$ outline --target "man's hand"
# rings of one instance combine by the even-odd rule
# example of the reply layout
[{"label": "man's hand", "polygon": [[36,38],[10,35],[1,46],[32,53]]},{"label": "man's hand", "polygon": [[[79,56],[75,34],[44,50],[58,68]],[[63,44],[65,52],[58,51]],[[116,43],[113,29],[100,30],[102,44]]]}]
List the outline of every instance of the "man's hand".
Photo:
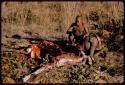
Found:
[{"label": "man's hand", "polygon": [[89,34],[85,34],[83,37],[83,39],[88,36],[89,36]]},{"label": "man's hand", "polygon": [[67,31],[66,34],[69,34],[71,37],[72,33],[71,31]]}]

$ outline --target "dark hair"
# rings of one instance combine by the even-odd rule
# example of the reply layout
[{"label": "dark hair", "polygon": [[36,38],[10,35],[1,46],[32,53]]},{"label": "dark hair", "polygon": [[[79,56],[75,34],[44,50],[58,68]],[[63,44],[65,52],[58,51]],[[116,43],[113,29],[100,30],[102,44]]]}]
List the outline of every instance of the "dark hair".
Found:
[{"label": "dark hair", "polygon": [[77,22],[78,18],[82,17],[78,15],[77,17],[76,15],[75,22]]}]

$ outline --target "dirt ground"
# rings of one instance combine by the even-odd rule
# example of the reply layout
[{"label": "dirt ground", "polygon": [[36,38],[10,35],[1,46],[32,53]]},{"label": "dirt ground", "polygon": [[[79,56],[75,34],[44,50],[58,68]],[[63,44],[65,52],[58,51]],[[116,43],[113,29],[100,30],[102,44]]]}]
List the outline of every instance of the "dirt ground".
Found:
[{"label": "dirt ground", "polygon": [[[68,29],[70,25],[74,22],[75,18],[78,14],[82,15],[83,20],[87,26],[87,27],[95,30],[102,29],[105,27],[107,22],[110,22],[110,19],[114,19],[117,23],[114,25],[112,33],[113,33],[111,37],[107,39],[106,39],[101,36],[101,40],[102,38],[105,42],[105,45],[108,50],[109,51],[104,52],[98,56],[95,57],[96,62],[92,65],[85,64],[85,65],[78,64],[74,65],[62,66],[63,67],[54,68],[51,70],[47,72],[42,72],[39,74],[29,79],[26,83],[41,83],[45,84],[52,83],[123,83],[124,81],[124,54],[123,56],[124,51],[123,50],[124,44],[123,37],[124,39],[123,32],[124,10],[123,3],[121,2],[94,2],[96,3],[90,2],[61,2],[63,3],[57,2],[4,2],[2,3],[1,26],[1,32],[2,30],[1,39],[1,75],[2,83],[23,83],[22,80],[23,77],[33,72],[34,72],[34,70],[38,69],[37,64],[35,61],[31,62],[31,63],[27,61],[27,56],[22,55],[15,52],[15,50],[19,50],[23,49],[29,45],[30,44],[35,42],[37,43],[42,37],[42,39],[53,40],[60,40],[62,39],[67,40],[66,30]],[[100,24],[95,21],[92,21],[97,19],[99,19]],[[93,26],[95,26],[96,27],[94,29]]]},{"label": "dirt ground", "polygon": [[[29,79],[27,82],[28,83],[122,83],[124,79],[123,76],[124,69],[123,68],[124,63],[123,58],[123,54],[119,52],[112,52],[109,51],[105,53],[107,54],[100,54],[100,55],[95,57],[96,61],[92,66],[85,64],[87,65],[78,65],[80,64],[74,65],[64,66],[56,68],[53,69],[48,72],[42,72],[34,77]],[[33,70],[36,66],[37,68],[37,64],[34,62],[31,63],[26,60],[26,56],[20,55],[22,54],[18,54],[15,52],[2,52],[2,58],[1,62],[2,66],[2,79],[4,83],[11,83],[15,82],[17,83],[22,82],[21,79],[26,75],[27,75],[31,72],[33,72]]]}]

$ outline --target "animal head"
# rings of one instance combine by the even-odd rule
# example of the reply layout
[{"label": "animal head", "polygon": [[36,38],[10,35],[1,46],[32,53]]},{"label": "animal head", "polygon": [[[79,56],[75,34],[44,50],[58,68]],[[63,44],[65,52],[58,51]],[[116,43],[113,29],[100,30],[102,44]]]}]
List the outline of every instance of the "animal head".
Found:
[{"label": "animal head", "polygon": [[103,30],[103,36],[108,37],[110,37],[112,34],[113,33],[106,30]]},{"label": "animal head", "polygon": [[28,47],[26,50],[27,53],[31,53],[32,50],[31,47]]},{"label": "animal head", "polygon": [[26,53],[31,53],[31,58],[36,58],[41,59],[40,55],[41,57],[40,52],[40,48],[38,44],[32,44],[28,46],[26,50],[28,52]]}]

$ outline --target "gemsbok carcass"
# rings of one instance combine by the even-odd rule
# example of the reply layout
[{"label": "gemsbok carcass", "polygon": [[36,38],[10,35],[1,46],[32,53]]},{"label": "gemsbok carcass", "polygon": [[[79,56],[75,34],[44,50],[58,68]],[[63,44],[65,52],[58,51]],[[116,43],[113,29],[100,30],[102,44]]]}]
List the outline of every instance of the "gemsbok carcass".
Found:
[{"label": "gemsbok carcass", "polygon": [[36,75],[44,71],[45,72],[50,70],[56,67],[58,67],[66,65],[70,65],[79,63],[84,64],[85,64],[85,63],[87,59],[90,60],[92,59],[88,56],[84,54],[83,57],[80,57],[76,55],[73,53],[62,53],[62,54],[58,56],[53,58],[53,62],[54,63],[45,65],[34,72],[28,75],[23,78],[23,82],[27,82],[33,75]]}]

